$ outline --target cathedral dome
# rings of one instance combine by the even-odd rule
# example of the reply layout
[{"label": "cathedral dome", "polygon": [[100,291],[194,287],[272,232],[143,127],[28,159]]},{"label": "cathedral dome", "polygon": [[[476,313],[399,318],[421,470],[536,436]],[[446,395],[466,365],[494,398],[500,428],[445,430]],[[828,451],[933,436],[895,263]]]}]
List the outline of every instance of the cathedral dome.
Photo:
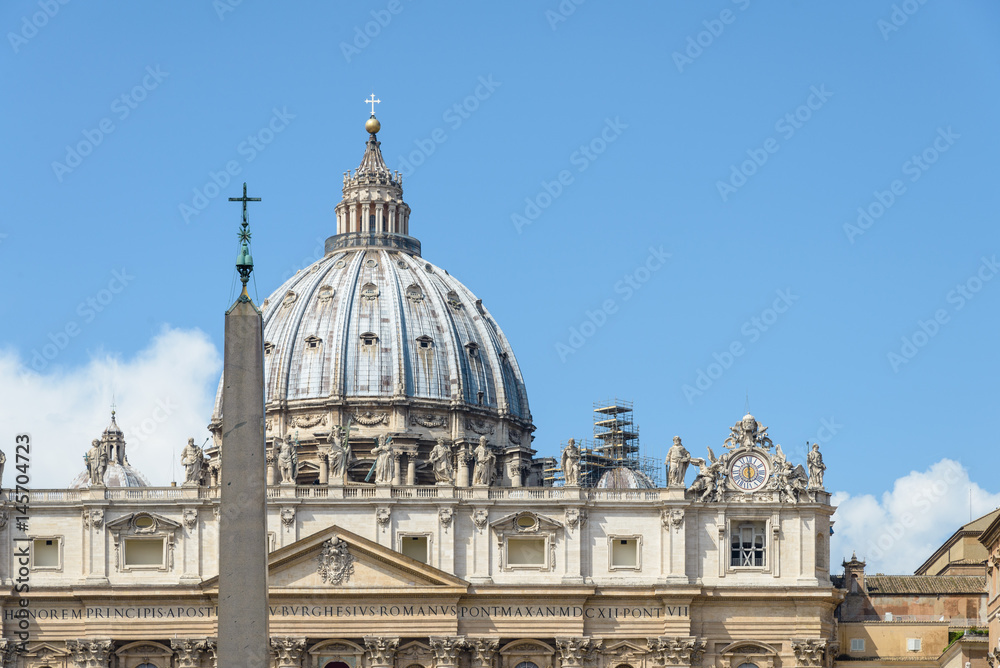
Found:
[{"label": "cathedral dome", "polygon": [[618,490],[633,489],[654,489],[656,486],[652,480],[644,473],[638,470],[627,467],[621,466],[610,469],[603,474],[597,484],[597,488]]},{"label": "cathedral dome", "polygon": [[[337,234],[326,240],[325,257],[293,275],[262,303],[266,433],[269,440],[295,436],[307,461],[313,451],[320,455],[332,429],[352,424],[352,439],[387,433],[418,462],[438,437],[460,444],[474,444],[484,434],[515,474],[534,452],[529,448],[533,428],[524,382],[512,349],[496,321],[477,296],[445,270],[422,259],[420,241],[408,235],[410,209],[402,197],[402,176],[386,167],[375,132],[381,126],[368,120],[369,135],[359,169],[344,175],[343,198],[336,208]],[[220,382],[211,429],[221,443],[222,386]],[[411,478],[429,475],[422,466]],[[308,474],[309,462],[301,468]]]}]

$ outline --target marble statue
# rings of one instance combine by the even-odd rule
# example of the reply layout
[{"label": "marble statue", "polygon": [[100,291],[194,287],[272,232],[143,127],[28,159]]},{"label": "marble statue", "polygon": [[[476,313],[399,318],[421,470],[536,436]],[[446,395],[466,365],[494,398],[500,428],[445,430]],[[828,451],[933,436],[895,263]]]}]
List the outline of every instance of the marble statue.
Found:
[{"label": "marble statue", "polygon": [[277,461],[282,484],[294,484],[298,473],[298,459],[296,450],[291,440],[287,438],[284,439],[278,438],[279,445]]},{"label": "marble statue", "polygon": [[2,479],[6,458],[5,454],[0,450],[0,486],[2,486]]},{"label": "marble statue", "polygon": [[564,475],[564,485],[568,487],[575,487],[579,486],[579,481],[581,468],[580,463],[580,451],[573,438],[570,438],[562,453],[561,464],[562,471]]},{"label": "marble statue", "polygon": [[381,435],[376,440],[376,446],[372,451],[372,455],[376,456],[375,467],[375,480],[376,484],[391,484],[394,478],[395,472],[395,468],[394,451],[391,445],[392,438],[385,435]]},{"label": "marble statue", "polygon": [[494,477],[496,465],[496,458],[491,449],[488,445],[486,436],[481,436],[478,444],[473,453],[475,461],[472,484],[475,486],[492,486]]},{"label": "marble statue", "polygon": [[354,459],[349,440],[349,433],[350,425],[346,428],[334,425],[327,439],[330,448],[328,453],[330,477],[339,480],[345,480],[348,468]]},{"label": "marble statue", "polygon": [[811,449],[807,456],[808,476],[808,489],[823,489],[823,475],[826,468],[821,455],[818,444],[813,444]]},{"label": "marble statue", "polygon": [[691,460],[690,454],[683,445],[679,436],[673,437],[673,444],[668,451],[666,462],[668,469],[668,486],[684,486],[687,469]]},{"label": "marble statue", "polygon": [[690,462],[698,466],[699,472],[688,491],[696,495],[700,493],[699,500],[703,502],[713,500],[717,501],[721,500],[722,489],[718,483],[719,476],[725,465],[725,461],[721,458],[717,459],[711,449],[708,447],[709,459],[699,458],[691,458]]},{"label": "marble statue", "polygon": [[429,461],[432,466],[436,482],[453,484],[453,469],[451,459],[451,449],[445,445],[444,438],[438,438],[436,444],[429,454]]},{"label": "marble statue", "polygon": [[181,463],[185,470],[185,484],[200,484],[202,478],[203,456],[202,449],[194,444],[194,438],[189,438],[186,447],[182,450]]},{"label": "marble statue", "polygon": [[757,447],[769,450],[773,446],[773,442],[767,434],[768,427],[763,426],[749,413],[731,428],[731,435],[724,441],[724,447],[730,450]]}]

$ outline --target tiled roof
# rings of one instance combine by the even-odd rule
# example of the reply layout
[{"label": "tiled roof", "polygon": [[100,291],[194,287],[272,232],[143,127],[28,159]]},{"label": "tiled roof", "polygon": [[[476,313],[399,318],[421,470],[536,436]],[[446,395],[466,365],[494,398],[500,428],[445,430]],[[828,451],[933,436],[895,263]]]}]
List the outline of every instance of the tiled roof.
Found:
[{"label": "tiled roof", "polygon": [[986,594],[986,582],[984,576],[920,576],[898,575],[874,575],[865,577],[866,588],[870,594]]}]

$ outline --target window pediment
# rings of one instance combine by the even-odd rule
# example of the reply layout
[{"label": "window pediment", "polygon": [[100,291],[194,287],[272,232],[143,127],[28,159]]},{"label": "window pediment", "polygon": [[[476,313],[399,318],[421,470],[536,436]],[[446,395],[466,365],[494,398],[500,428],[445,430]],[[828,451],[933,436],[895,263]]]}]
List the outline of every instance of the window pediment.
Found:
[{"label": "window pediment", "polygon": [[491,528],[499,534],[527,535],[549,534],[563,528],[563,524],[553,519],[526,511],[505,516],[491,523]]},{"label": "window pediment", "polygon": [[129,514],[106,523],[107,530],[117,535],[136,535],[140,536],[147,535],[153,536],[171,533],[181,528],[181,524],[157,514],[145,512],[138,512]]}]

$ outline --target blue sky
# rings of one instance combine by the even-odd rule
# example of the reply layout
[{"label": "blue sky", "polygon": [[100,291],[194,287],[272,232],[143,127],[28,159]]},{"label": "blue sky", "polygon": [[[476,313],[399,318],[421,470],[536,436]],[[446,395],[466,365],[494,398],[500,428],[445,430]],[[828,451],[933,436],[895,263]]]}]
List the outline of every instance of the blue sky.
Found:
[{"label": "blue sky", "polygon": [[405,195],[425,257],[462,280],[490,308],[512,343],[526,380],[540,454],[555,454],[565,438],[589,436],[592,402],[612,396],[633,400],[647,454],[661,459],[676,433],[696,455],[720,444],[747,404],[794,460],[803,458],[805,440],[822,442],[829,486],[851,499],[889,493],[895,481],[953,459],[968,473],[948,493],[960,502],[937,530],[946,534],[967,517],[970,484],[977,514],[995,506],[998,305],[996,200],[1000,6],[984,1],[773,3],[747,0],[694,3],[421,3],[409,1],[267,5],[231,0],[183,4],[3,2],[0,70],[7,88],[0,183],[6,214],[0,221],[0,275],[9,292],[0,305],[7,407],[0,420],[3,444],[23,430],[36,434],[38,486],[63,485],[88,442],[104,427],[113,394],[122,420],[142,432],[129,456],[155,483],[165,483],[186,435],[204,436],[218,375],[224,310],[232,300],[239,207],[225,201],[245,182],[264,201],[251,210],[257,296],[260,301],[296,270],[319,258],[321,241],[334,232],[343,171],[357,167],[363,150],[367,95],[377,95],[383,154],[404,176]]}]

